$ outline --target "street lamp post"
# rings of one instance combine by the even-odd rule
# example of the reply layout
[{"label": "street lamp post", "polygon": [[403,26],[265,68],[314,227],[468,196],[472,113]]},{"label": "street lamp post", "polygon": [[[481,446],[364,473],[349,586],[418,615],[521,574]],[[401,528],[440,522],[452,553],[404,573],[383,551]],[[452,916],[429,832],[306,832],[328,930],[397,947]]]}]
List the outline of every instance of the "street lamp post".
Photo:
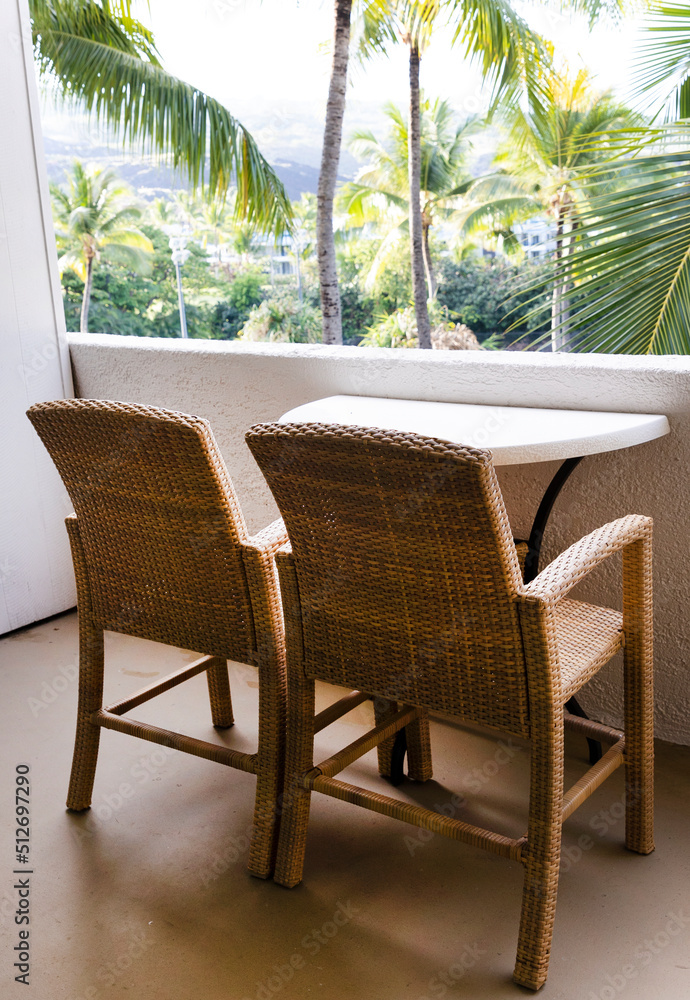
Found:
[{"label": "street lamp post", "polygon": [[183,234],[179,235],[170,235],[169,244],[172,260],[175,267],[177,283],[178,299],[180,319],[181,337],[187,339],[188,335],[184,300],[181,276],[181,268],[190,255],[190,251],[186,249],[188,234]]},{"label": "street lamp post", "polygon": [[292,242],[292,248],[296,264],[296,273],[297,285],[298,301],[301,307],[303,300],[303,296],[300,261],[301,249],[301,242],[298,235],[294,234]]}]

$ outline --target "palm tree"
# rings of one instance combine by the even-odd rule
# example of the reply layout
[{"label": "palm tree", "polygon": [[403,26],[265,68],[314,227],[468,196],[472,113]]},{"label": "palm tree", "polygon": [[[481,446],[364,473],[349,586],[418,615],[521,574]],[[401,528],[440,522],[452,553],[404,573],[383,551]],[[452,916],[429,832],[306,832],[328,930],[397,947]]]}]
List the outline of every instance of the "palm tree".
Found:
[{"label": "palm tree", "polygon": [[145,271],[150,265],[150,256],[153,252],[152,242],[135,226],[142,214],[129,189],[117,176],[113,170],[86,166],[75,160],[66,188],[51,185],[61,273],[68,267],[84,281],[80,323],[80,332],[87,333],[93,269],[102,255],[135,271]]},{"label": "palm tree", "polygon": [[[321,305],[323,317],[323,342],[331,344],[342,344],[342,323],[333,220],[333,208],[342,141],[342,128],[346,99],[353,0],[334,0],[334,36],[332,61],[317,198],[317,251]],[[377,51],[384,51],[387,43],[395,39],[394,25],[397,11],[405,7],[414,25],[424,23],[438,5],[437,0],[358,0],[357,9],[363,28],[358,43],[359,56],[365,58]]]},{"label": "palm tree", "polygon": [[506,0],[391,0],[387,4],[368,10],[359,50],[365,54],[376,51],[385,52],[390,40],[401,39],[409,47],[409,68],[410,100],[408,122],[408,193],[412,283],[420,348],[431,349],[431,335],[427,301],[433,290],[425,283],[424,250],[424,231],[420,193],[422,168],[421,123],[420,59],[442,14],[446,14],[455,27],[454,40],[462,45],[467,59],[480,66],[484,79],[492,85],[492,108],[500,96],[509,100],[524,86],[531,89],[542,53],[541,43]]},{"label": "palm tree", "polygon": [[293,202],[293,214],[294,222],[291,235],[292,251],[295,260],[298,298],[299,303],[303,303],[302,262],[312,255],[314,249],[317,214],[317,200],[314,194],[307,192],[303,192],[299,201]]},{"label": "palm tree", "polygon": [[[376,52],[386,52],[388,45],[402,37],[410,50],[410,84],[411,136],[409,169],[411,181],[410,216],[416,308],[421,346],[431,347],[426,299],[423,289],[423,272],[420,207],[415,202],[416,179],[420,176],[417,119],[419,104],[419,60],[435,23],[445,12],[454,28],[454,43],[460,44],[468,61],[481,69],[483,79],[491,85],[491,110],[495,109],[498,100],[510,101],[535,85],[545,53],[539,40],[507,0],[359,0],[362,23],[358,51],[363,59]],[[322,295],[324,318],[324,341],[335,344],[342,341],[332,216],[333,197],[342,136],[352,0],[335,0],[336,33],[322,160],[322,171],[328,166],[328,182],[320,189],[319,272]],[[593,24],[601,14],[618,14],[625,6],[625,0],[569,0],[569,9],[585,11]]]},{"label": "palm tree", "polygon": [[259,151],[250,133],[217,101],[165,71],[161,64],[151,31],[131,15],[132,0],[29,0],[36,64],[46,84],[63,104],[85,110],[106,124],[116,136],[170,160],[173,166],[185,173],[194,188],[205,189],[222,200],[231,184],[236,186],[235,215],[266,232],[289,228],[291,206],[280,180]]},{"label": "palm tree", "polygon": [[664,123],[622,135],[619,144],[602,164],[601,173],[618,172],[627,176],[628,184],[612,194],[593,196],[581,218],[577,242],[569,259],[560,262],[554,279],[568,286],[565,296],[570,312],[571,327],[577,335],[576,350],[639,354],[690,354],[690,199],[688,181],[690,166],[690,12],[687,5],[654,4],[646,22],[647,38],[637,52],[637,93]]},{"label": "palm tree", "polygon": [[210,239],[215,249],[215,267],[219,269],[222,259],[222,248],[236,228],[247,229],[250,236],[256,230],[248,223],[236,221],[233,206],[233,192],[227,200],[216,199],[210,200],[201,198],[191,191],[177,191],[173,202],[175,214],[174,222],[181,223],[199,242],[201,247],[206,250]]},{"label": "palm tree", "polygon": [[327,344],[342,344],[342,322],[333,227],[333,207],[342,140],[342,129],[346,98],[352,4],[352,0],[334,0],[335,20],[332,63],[325,121],[320,171],[317,194],[317,248],[321,305],[323,318],[323,342]]},{"label": "palm tree", "polygon": [[412,282],[418,333],[418,341],[421,348],[431,349],[431,327],[426,298],[432,296],[432,288],[425,286],[423,263],[423,226],[420,197],[421,173],[420,64],[421,36],[416,36],[410,28],[405,34],[404,39],[409,47],[409,66],[410,98],[408,122],[408,141],[409,215],[411,254]]},{"label": "palm tree", "polygon": [[[572,250],[581,215],[591,197],[603,188],[610,191],[614,176],[600,177],[596,186],[591,183],[592,167],[606,155],[606,143],[615,140],[621,129],[634,127],[640,123],[639,116],[613,98],[610,92],[598,92],[593,89],[588,71],[583,69],[573,76],[552,72],[536,92],[529,96],[526,105],[512,105],[501,116],[507,133],[494,161],[494,172],[477,180],[469,190],[468,197],[473,204],[462,213],[463,230],[468,235],[489,229],[500,233],[514,243],[513,224],[545,213],[553,219],[555,228],[554,260],[557,266],[566,259]],[[556,280],[552,291],[552,350],[565,349],[568,341],[568,312],[564,301],[570,283]]]},{"label": "palm tree", "polygon": [[[429,300],[436,297],[437,284],[429,248],[430,228],[441,219],[448,218],[457,206],[457,199],[469,186],[470,176],[464,163],[475,124],[473,120],[457,126],[450,102],[437,99],[434,103],[422,99],[420,107],[420,175],[422,255]],[[408,118],[402,110],[390,103],[383,106],[390,125],[386,142],[380,142],[369,130],[353,133],[348,146],[355,155],[368,161],[354,181],[343,186],[339,201],[355,225],[363,223],[369,212],[384,212],[388,221],[392,222],[397,236],[409,230],[409,139]]]}]

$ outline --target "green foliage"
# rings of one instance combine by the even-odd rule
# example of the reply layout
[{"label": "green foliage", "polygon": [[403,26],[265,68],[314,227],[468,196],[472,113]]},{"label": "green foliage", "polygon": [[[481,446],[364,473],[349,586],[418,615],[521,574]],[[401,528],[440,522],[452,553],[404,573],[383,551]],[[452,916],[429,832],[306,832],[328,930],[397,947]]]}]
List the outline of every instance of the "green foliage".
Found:
[{"label": "green foliage", "polygon": [[367,329],[374,322],[375,308],[375,300],[370,296],[363,294],[357,282],[340,285],[342,321],[343,343],[350,346],[356,346],[365,334]]},{"label": "green foliage", "polygon": [[252,309],[260,304],[264,297],[263,287],[264,276],[257,270],[248,270],[238,274],[231,285],[229,293],[223,302],[218,302],[215,308],[214,321],[214,327],[218,332],[221,339],[235,339],[248,319]]},{"label": "green foliage", "polygon": [[688,319],[690,312],[690,200],[686,191],[690,167],[690,134],[687,121],[690,110],[690,77],[688,71],[690,13],[686,5],[654,3],[651,18],[646,21],[646,38],[638,50],[636,61],[638,95],[647,97],[652,110],[667,117],[682,116],[682,121],[658,129],[640,128],[629,148],[604,149],[600,174],[624,176],[627,183],[620,190],[602,195],[598,174],[591,175],[592,197],[578,227],[571,253],[558,263],[553,278],[562,288],[564,320],[561,325],[571,350],[637,354],[690,354]]},{"label": "green foliage", "polygon": [[526,261],[518,266],[503,259],[467,258],[458,263],[447,258],[442,263],[438,301],[476,333],[481,340],[483,334],[496,333],[507,334],[506,343],[525,333],[537,335],[548,331],[550,327],[550,298],[548,289],[542,289],[536,302],[532,300],[534,293],[525,290],[525,285],[551,274],[551,265]]},{"label": "green foliage", "polygon": [[[180,330],[176,278],[166,235],[151,225],[141,227],[153,245],[150,274],[138,274],[113,261],[103,260],[93,276],[90,328],[96,332],[151,337],[180,337]],[[204,251],[195,244],[189,244],[190,255],[182,270],[189,337],[219,340],[224,334],[215,318],[216,304],[227,288],[227,284],[213,275]],[[63,297],[67,329],[78,329],[80,304],[84,283],[69,270],[62,275]]]},{"label": "green foliage", "polygon": [[[357,131],[349,141],[349,150],[368,163],[358,173],[356,181],[344,185],[338,200],[356,224],[362,224],[370,215],[372,210],[387,208],[393,217],[407,218],[409,210],[409,184],[408,169],[409,141],[407,112],[388,101],[383,108],[388,124],[386,139],[381,143],[371,131]],[[437,215],[442,217],[449,201],[469,178],[465,164],[471,136],[475,130],[473,121],[458,124],[456,115],[448,101],[421,99],[420,107],[421,206],[430,223]]]},{"label": "green foliage", "polygon": [[380,318],[367,332],[360,342],[359,346],[364,347],[409,348],[418,348],[416,320],[413,307],[408,306],[389,315]]},{"label": "green foliage", "polygon": [[[372,313],[391,313],[408,305],[412,299],[409,240],[405,236],[391,244],[383,260],[380,255],[378,240],[361,239],[351,244],[347,244],[339,256],[339,272],[341,287],[346,287],[356,284],[362,296],[370,299],[373,305]],[[380,268],[374,264],[379,261],[383,262]]]},{"label": "green foliage", "polygon": [[669,151],[631,161],[637,172],[634,182],[622,191],[592,199],[590,212],[584,214],[573,253],[556,268],[556,279],[565,285],[569,312],[569,349],[578,351],[635,354],[690,354],[688,319],[690,311],[690,196],[687,179],[690,174],[690,149],[682,152]]},{"label": "green foliage", "polygon": [[86,166],[76,159],[67,175],[66,186],[51,185],[51,191],[60,269],[70,268],[84,280],[89,261],[97,261],[103,256],[145,273],[150,265],[151,243],[137,226],[141,219],[141,208],[128,185],[119,178],[113,169],[92,165]]},{"label": "green foliage", "polygon": [[248,270],[238,274],[232,284],[228,298],[229,304],[240,310],[248,312],[254,306],[258,305],[264,297],[263,291],[264,275],[257,270]]},{"label": "green foliage", "polygon": [[[356,346],[374,321],[375,313],[382,310],[380,299],[366,292],[363,287],[363,276],[368,271],[376,249],[371,241],[353,240],[344,244],[338,256],[338,266],[342,319],[343,343],[352,346]],[[319,301],[318,287],[314,291],[313,304],[318,305]]]},{"label": "green foliage", "polygon": [[649,12],[642,25],[646,31],[642,38],[635,65],[636,96],[644,96],[656,110],[662,108],[667,121],[690,117],[690,9],[686,3],[657,0],[650,5]]},{"label": "green foliage", "polygon": [[87,333],[91,298],[93,271],[103,259],[118,264],[140,273],[146,273],[150,270],[153,247],[149,239],[137,226],[141,218],[141,209],[128,186],[119,178],[113,169],[93,165],[85,166],[76,159],[67,175],[66,186],[51,185],[51,193],[60,273],[70,268],[84,283],[79,329]]},{"label": "green foliage", "polygon": [[246,341],[260,341],[282,343],[320,343],[322,338],[322,318],[320,310],[308,302],[299,303],[294,291],[286,289],[276,289],[271,296],[252,309],[248,319],[237,338]]},{"label": "green foliage", "polygon": [[[388,315],[379,317],[360,342],[360,347],[413,348],[419,347],[417,321],[413,305]],[[439,349],[453,349],[457,347],[458,337],[463,348],[467,349],[467,337],[474,345],[473,349],[477,349],[476,341],[472,331],[461,329],[447,309],[436,302],[430,302],[429,309],[432,344]],[[481,346],[490,349],[497,349],[501,344],[500,335],[494,334]]]},{"label": "green foliage", "polygon": [[[544,214],[552,218],[559,233],[572,228],[590,196],[596,192],[592,183],[593,172],[599,162],[610,157],[610,148],[625,130],[633,129],[640,124],[639,116],[613,98],[610,92],[597,92],[587,70],[582,69],[573,76],[551,72],[545,78],[540,92],[524,106],[514,106],[503,112],[501,118],[506,134],[489,173],[477,179],[470,188],[467,203],[458,215],[464,233],[470,237],[480,234],[491,239],[502,236],[505,249],[521,252],[513,231],[515,223]],[[619,181],[615,173],[597,171],[599,187],[610,189]]]}]

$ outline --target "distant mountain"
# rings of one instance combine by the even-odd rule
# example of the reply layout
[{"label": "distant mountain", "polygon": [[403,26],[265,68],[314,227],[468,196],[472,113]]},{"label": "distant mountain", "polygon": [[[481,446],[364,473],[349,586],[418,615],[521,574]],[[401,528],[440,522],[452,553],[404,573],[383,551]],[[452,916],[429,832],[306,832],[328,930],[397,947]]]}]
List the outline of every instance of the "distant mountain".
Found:
[{"label": "distant mountain", "polygon": [[[110,164],[145,199],[167,196],[172,190],[187,189],[187,182],[171,169],[122,146],[108,137],[107,129],[81,115],[60,113],[44,107],[42,117],[46,159],[50,181],[62,182],[74,159]],[[240,108],[240,116],[251,130],[263,153],[274,167],[292,201],[298,199],[303,192],[315,193],[317,189],[323,127],[322,109],[318,105],[307,102],[293,103],[284,106],[252,105]],[[353,179],[361,165],[346,149],[347,138],[356,129],[370,130],[376,135],[384,136],[389,125],[381,106],[354,101],[347,111],[344,133],[345,140],[340,159],[339,176],[342,181]],[[488,169],[496,147],[497,133],[492,127],[472,139],[474,148],[470,164],[471,173],[476,176]]]},{"label": "distant mountain", "polygon": [[303,192],[316,193],[318,184],[319,169],[309,165],[282,160],[271,163],[284,186],[291,201],[298,200]]},{"label": "distant mountain", "polygon": [[[169,195],[172,190],[187,188],[186,182],[170,168],[143,157],[139,158],[134,154],[110,145],[101,145],[77,140],[44,136],[44,147],[49,179],[56,183],[62,183],[73,161],[77,159],[87,162],[102,162],[114,167],[122,178],[146,200]],[[316,192],[319,173],[317,167],[281,159],[272,163],[291,200],[298,200],[303,192]]]}]

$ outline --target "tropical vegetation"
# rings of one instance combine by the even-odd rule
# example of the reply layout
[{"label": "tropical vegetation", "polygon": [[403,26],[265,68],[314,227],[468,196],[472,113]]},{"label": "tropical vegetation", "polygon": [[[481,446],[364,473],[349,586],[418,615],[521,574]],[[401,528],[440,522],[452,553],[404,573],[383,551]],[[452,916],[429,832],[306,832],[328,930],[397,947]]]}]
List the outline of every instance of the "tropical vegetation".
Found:
[{"label": "tropical vegetation", "polygon": [[[625,177],[626,182],[616,192],[595,195],[581,216],[579,230],[569,257],[556,263],[552,281],[562,286],[572,350],[647,354],[690,353],[690,199],[686,188],[690,164],[690,11],[687,5],[654,3],[645,23],[646,39],[639,49],[636,67],[636,90],[638,98],[643,98],[653,122],[621,137],[617,147],[604,149],[591,179],[592,186],[611,174]],[[599,151],[598,140],[591,147]]]},{"label": "tropical vegetation", "polygon": [[86,167],[76,160],[64,186],[51,185],[60,272],[70,268],[83,281],[83,288],[80,312],[80,332],[87,333],[94,267],[105,257],[126,267],[132,272],[145,273],[150,269],[153,244],[137,225],[143,214],[126,185],[121,182],[113,170],[96,167]]},{"label": "tropical vegetation", "polygon": [[[570,70],[506,0],[335,0],[331,72],[318,191],[292,203],[246,129],[211,99],[165,73],[151,32],[133,16],[130,0],[31,0],[36,58],[45,79],[63,101],[95,114],[114,135],[170,158],[186,174],[190,189],[152,202],[127,191],[106,167],[76,165],[67,183],[53,190],[66,313],[71,326],[150,336],[177,336],[180,324],[177,291],[167,237],[182,229],[191,255],[180,272],[191,336],[394,346],[624,351],[634,353],[690,352],[690,202],[685,183],[690,165],[690,7],[652,3],[637,59],[635,90],[627,103],[598,87],[585,69]],[[353,57],[364,63],[402,43],[407,49],[410,103],[405,110],[386,104],[387,129],[362,130],[343,137],[348,68]],[[439,28],[448,29],[463,58],[476,65],[488,86],[485,117],[458,115],[448,99],[426,96],[421,88],[425,52]],[[573,0],[569,7],[595,18],[623,12],[623,0]],[[337,175],[343,142],[362,164],[354,179],[343,184]]]},{"label": "tropical vegetation", "polygon": [[[393,245],[409,232],[409,133],[407,115],[391,102],[384,107],[389,124],[388,138],[382,141],[370,131],[356,131],[349,140],[349,149],[366,163],[354,181],[342,186],[339,197],[340,206],[347,213],[349,225],[361,228],[374,221],[384,236],[372,268],[372,274],[386,266],[386,256]],[[428,300],[436,299],[437,283],[430,248],[430,233],[432,226],[449,219],[461,203],[460,196],[468,189],[471,179],[467,164],[474,124],[471,120],[460,124],[449,102],[437,99],[433,102],[423,99],[420,105],[420,179],[422,255]]]},{"label": "tropical vegetation", "polygon": [[[544,78],[538,92],[530,93],[525,102],[502,109],[500,120],[506,133],[494,159],[492,172],[474,181],[467,193],[466,205],[459,211],[465,235],[490,232],[502,236],[504,249],[510,252],[516,249],[514,225],[538,215],[553,219],[554,239],[553,258],[557,266],[566,261],[574,248],[583,213],[597,195],[608,196],[624,178],[619,171],[598,170],[607,148],[616,142],[622,130],[633,128],[641,122],[640,117],[608,93],[598,92],[592,85],[588,70],[582,69],[574,75],[552,71]],[[569,339],[567,300],[570,281],[553,280],[552,301],[552,349],[559,350],[567,347]]]},{"label": "tropical vegetation", "polygon": [[[424,277],[422,212],[420,198],[421,168],[420,59],[431,37],[434,27],[445,15],[454,25],[454,41],[459,43],[467,59],[479,66],[485,79],[492,83],[495,100],[502,94],[509,100],[523,83],[531,81],[541,53],[540,42],[506,0],[361,0],[360,13],[363,26],[359,36],[358,51],[361,58],[386,51],[391,42],[402,41],[409,49],[409,84],[408,199],[412,283],[419,347],[431,348],[430,325],[427,304],[428,291]],[[318,196],[319,218],[318,226],[320,279],[325,342],[340,342],[342,337],[332,215],[336,173],[339,159],[346,91],[352,0],[335,0],[336,27]]]}]

